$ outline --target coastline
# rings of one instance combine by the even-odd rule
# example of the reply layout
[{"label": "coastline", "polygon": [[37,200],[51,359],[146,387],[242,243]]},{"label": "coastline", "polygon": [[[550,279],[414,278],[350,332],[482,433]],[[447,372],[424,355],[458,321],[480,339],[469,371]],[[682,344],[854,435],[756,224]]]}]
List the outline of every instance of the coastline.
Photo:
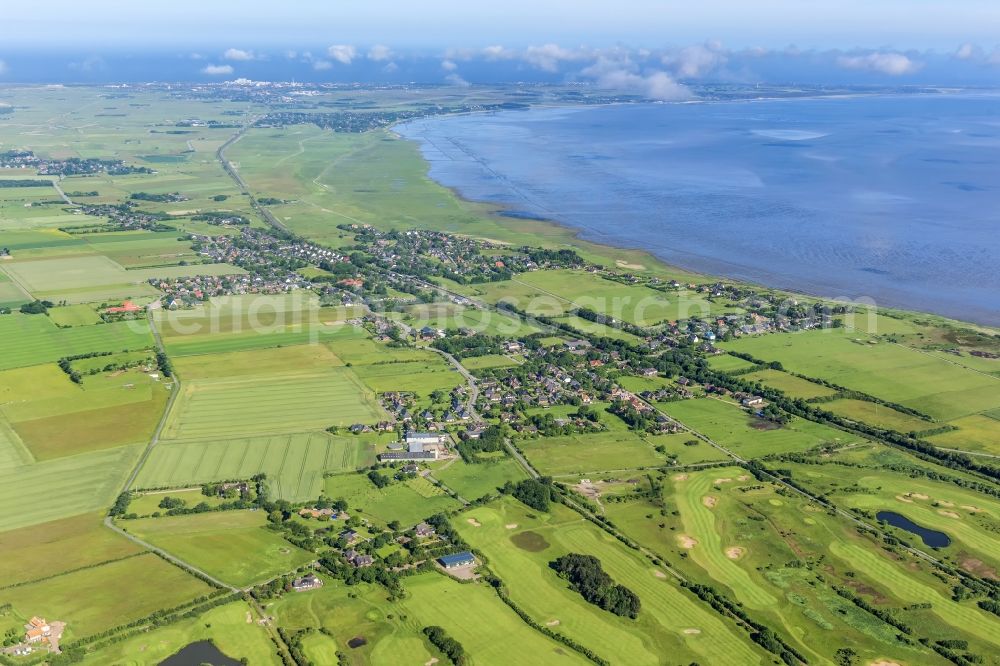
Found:
[{"label": "coastline", "polygon": [[[668,260],[638,246],[606,237],[599,239],[587,238],[591,231],[558,219],[519,209],[515,205],[475,198],[459,188],[432,176],[433,162],[426,157],[425,148],[431,144],[416,137],[404,136],[397,127],[414,121],[406,121],[386,128],[390,136],[414,146],[424,165],[424,176],[433,184],[446,190],[465,206],[483,211],[494,223],[520,233],[535,233],[543,241],[555,236],[565,244],[602,258],[609,269],[614,267],[640,274],[682,278],[695,282],[724,281],[787,297],[834,303],[835,298],[816,289],[783,285],[780,276],[771,281],[736,276],[723,271],[709,270]],[[965,318],[950,314],[925,310],[906,304],[880,304],[892,300],[882,297],[873,300],[878,311],[898,317],[917,318],[933,324],[971,329],[1000,336],[1000,315],[983,309],[983,317]],[[540,108],[551,110],[580,111],[593,107],[589,105],[547,105]],[[709,105],[718,101],[746,103],[776,100],[772,98],[760,99],[741,100],[700,100]],[[740,266],[722,259],[699,257],[701,263],[711,262],[721,265]],[[481,115],[486,116],[497,115],[496,111],[455,114],[463,116]],[[849,96],[904,96],[898,92]],[[810,96],[815,99],[841,98],[846,95]],[[614,103],[593,106],[619,106],[627,103]],[[949,94],[937,91],[933,96]]]},{"label": "coastline", "polygon": [[[390,136],[413,146],[424,165],[424,177],[437,186],[447,191],[464,206],[482,211],[491,221],[516,233],[526,233],[538,236],[544,246],[553,236],[559,241],[597,259],[603,259],[605,265],[643,275],[685,279],[697,283],[723,281],[794,299],[831,302],[832,298],[808,290],[765,284],[757,281],[708,272],[670,262],[642,248],[588,239],[585,230],[556,219],[519,211],[512,205],[474,199],[457,188],[440,181],[431,175],[431,163],[424,154],[423,143],[419,139],[402,136],[394,125],[385,129]],[[918,309],[875,303],[878,312],[894,317],[912,319],[932,325],[969,329],[992,335],[1000,335],[1000,325],[981,322]],[[544,108],[574,110],[589,107],[576,105],[544,107]],[[494,115],[496,111],[464,113],[460,115]],[[495,240],[470,232],[458,234],[490,240]]]}]

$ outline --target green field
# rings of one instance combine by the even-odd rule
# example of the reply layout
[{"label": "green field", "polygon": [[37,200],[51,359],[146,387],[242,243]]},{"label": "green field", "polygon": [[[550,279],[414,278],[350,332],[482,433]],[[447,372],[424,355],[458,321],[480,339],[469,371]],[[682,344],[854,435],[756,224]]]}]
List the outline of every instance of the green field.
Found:
[{"label": "green field", "polygon": [[138,488],[176,487],[230,479],[246,479],[259,473],[265,473],[275,496],[294,501],[302,501],[318,497],[323,487],[323,471],[351,470],[374,462],[374,439],[367,437],[336,437],[323,432],[313,432],[262,437],[228,438],[200,441],[160,443],[151,453],[136,481]]},{"label": "green field", "polygon": [[223,511],[188,515],[141,519],[119,522],[122,528],[231,585],[242,587],[268,580],[281,573],[295,569],[314,558],[311,554],[288,543],[277,533],[266,529],[266,517],[262,512],[240,511]]},{"label": "green field", "polygon": [[958,430],[928,437],[929,441],[940,447],[982,452],[994,455],[1000,455],[1000,419],[987,415],[974,415],[950,421],[950,424],[958,428]]},{"label": "green field", "polygon": [[[553,505],[551,515],[533,512],[514,500],[505,500],[473,509],[453,523],[466,540],[486,554],[491,566],[507,585],[513,600],[524,607],[536,622],[547,624],[587,646],[605,658],[620,664],[661,663],[662,655],[669,654],[680,663],[690,662],[755,664],[761,661],[760,655],[743,641],[736,629],[684,591],[662,571],[571,511],[559,505]],[[548,566],[549,562],[568,552],[584,553],[596,556],[615,581],[633,590],[640,598],[642,609],[636,621],[620,618],[582,601]],[[465,516],[478,522],[479,526],[464,520]]]},{"label": "green field", "polygon": [[822,408],[845,418],[904,433],[917,432],[938,427],[934,423],[893,409],[879,404],[866,401],[847,399],[842,399],[823,404]]},{"label": "green field", "polygon": [[196,618],[186,618],[168,626],[157,628],[120,642],[116,642],[103,649],[88,654],[82,663],[86,665],[101,666],[108,664],[125,664],[137,666],[155,666],[185,645],[202,640],[210,640],[225,654],[235,659],[246,657],[249,664],[260,664],[264,666],[277,666],[281,663],[269,638],[267,630],[254,622],[247,623],[247,618],[254,616],[246,602],[239,601],[217,607]]},{"label": "green field", "polygon": [[65,356],[82,354],[97,351],[117,351],[148,348],[152,345],[152,337],[145,321],[125,322],[59,329],[47,316],[14,314],[0,316],[0,370],[56,361]]},{"label": "green field", "polygon": [[779,428],[757,421],[735,404],[712,398],[703,398],[659,404],[662,410],[687,426],[705,435],[739,455],[750,457],[759,457],[771,454],[804,451],[818,446],[849,443],[859,441],[858,437],[826,426],[794,417],[790,423]]},{"label": "green field", "polygon": [[348,502],[351,513],[359,513],[382,524],[397,520],[404,525],[412,525],[431,515],[460,507],[459,502],[423,478],[394,483],[384,488],[376,488],[366,475],[346,473],[325,478],[324,495],[336,499],[343,498]]},{"label": "green field", "polygon": [[787,369],[807,376],[825,379],[839,385],[907,406],[939,419],[946,420],[1000,407],[1000,378],[972,371],[949,362],[943,358],[891,343],[868,344],[864,339],[855,339],[856,332],[831,329],[783,335],[769,335],[743,339],[723,344],[725,348],[747,353],[765,361],[779,361]]},{"label": "green field", "polygon": [[438,469],[433,470],[434,476],[467,500],[472,500],[494,492],[508,481],[516,482],[526,478],[526,474],[518,463],[510,457],[485,458],[487,461],[474,464],[467,464],[460,458]]},{"label": "green field", "polygon": [[67,623],[67,638],[80,638],[129,623],[164,608],[170,608],[212,592],[210,586],[150,552],[17,587],[0,590],[0,604],[9,603],[24,617],[36,615]]},{"label": "green field", "polygon": [[373,423],[386,417],[371,391],[367,390],[348,367],[331,367],[321,370],[307,370],[252,376],[185,381],[163,432],[164,438],[177,439],[229,438],[241,435],[277,434],[358,423]]},{"label": "green field", "polygon": [[519,441],[519,445],[526,456],[540,473],[548,475],[569,475],[623,469],[631,469],[665,464],[665,458],[656,452],[650,444],[634,432],[625,431],[548,437]]},{"label": "green field", "polygon": [[[779,390],[792,398],[808,399],[835,395],[837,391],[824,386],[778,370],[770,369],[765,369],[742,375],[743,380],[757,381],[765,386]],[[715,363],[713,362],[711,366],[717,370]],[[728,356],[718,358],[737,358]]]}]

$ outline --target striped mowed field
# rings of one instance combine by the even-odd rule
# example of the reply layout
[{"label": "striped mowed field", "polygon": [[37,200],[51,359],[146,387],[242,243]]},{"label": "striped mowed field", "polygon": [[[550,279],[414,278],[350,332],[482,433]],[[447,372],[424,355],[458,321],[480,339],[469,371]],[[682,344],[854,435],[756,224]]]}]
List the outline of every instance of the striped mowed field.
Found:
[{"label": "striped mowed field", "polygon": [[162,435],[164,439],[200,439],[246,435],[276,434],[320,429],[335,425],[344,426],[359,422],[372,423],[387,417],[378,405],[373,391],[367,388],[348,367],[327,367],[317,371],[214,379],[202,379],[184,382]]},{"label": "striped mowed field", "polygon": [[154,448],[137,478],[136,487],[141,488],[174,487],[227,479],[248,478],[259,473],[267,474],[275,496],[297,501],[317,498],[323,488],[323,471],[356,469],[373,461],[372,449],[366,439],[354,437],[335,437],[323,432],[313,432],[257,437],[163,443]]}]

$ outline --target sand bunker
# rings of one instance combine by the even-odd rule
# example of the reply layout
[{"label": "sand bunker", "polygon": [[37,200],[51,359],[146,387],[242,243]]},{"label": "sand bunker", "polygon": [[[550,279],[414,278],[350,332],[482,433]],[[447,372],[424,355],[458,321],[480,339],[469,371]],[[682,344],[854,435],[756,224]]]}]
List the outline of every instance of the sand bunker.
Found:
[{"label": "sand bunker", "polygon": [[967,511],[974,513],[982,512],[984,509],[971,505],[961,505],[961,508]]},{"label": "sand bunker", "polygon": [[744,555],[745,551],[742,547],[730,547],[725,550],[726,556],[730,559],[736,560],[740,558]]},{"label": "sand bunker", "polygon": [[913,500],[908,498],[908,497],[901,495],[896,495],[895,498],[899,501],[907,503],[913,503]]},{"label": "sand bunker", "polygon": [[929,496],[925,494],[913,492],[911,492],[907,494],[915,499],[924,500],[928,500]]},{"label": "sand bunker", "polygon": [[692,635],[696,635],[701,633],[701,630],[696,628],[687,628],[683,630],[684,635],[685,634]]},{"label": "sand bunker", "polygon": [[869,666],[901,666],[901,664],[897,662],[886,660],[880,660],[878,661],[870,662]]},{"label": "sand bunker", "polygon": [[698,542],[694,539],[686,535],[681,534],[677,536],[677,539],[683,549],[691,549],[695,547]]},{"label": "sand bunker", "polygon": [[433,666],[438,663],[439,663],[439,659],[435,657],[432,657],[431,659],[426,662],[424,666]]},{"label": "sand bunker", "polygon": [[471,525],[475,527],[481,527],[481,523],[477,520],[471,517],[467,519],[467,522]]},{"label": "sand bunker", "polygon": [[547,626],[557,626],[561,624],[560,620],[556,619],[554,619],[547,622],[546,623]]},{"label": "sand bunker", "polygon": [[731,482],[733,478],[717,478],[712,482],[717,485],[723,483]]},{"label": "sand bunker", "polygon": [[689,478],[688,474],[683,473],[675,475],[676,476],[672,477],[674,481],[684,481],[688,479]]},{"label": "sand bunker", "polygon": [[717,498],[712,496],[704,496],[702,499],[702,503],[709,508],[714,508],[717,503]]},{"label": "sand bunker", "polygon": [[959,514],[952,511],[940,510],[939,509],[938,513],[943,516],[956,519],[960,518]]},{"label": "sand bunker", "polygon": [[954,506],[954,503],[949,501],[942,500],[938,500],[937,502],[939,506],[949,507],[949,508]]},{"label": "sand bunker", "polygon": [[518,525],[517,523],[512,523],[505,525],[505,528],[508,529],[515,529],[519,526]]},{"label": "sand bunker", "polygon": [[737,477],[737,480],[742,482],[750,479],[750,475],[741,475]]},{"label": "sand bunker", "polygon": [[666,579],[667,577],[665,573],[659,570],[654,570],[653,573],[654,576],[661,579]]}]

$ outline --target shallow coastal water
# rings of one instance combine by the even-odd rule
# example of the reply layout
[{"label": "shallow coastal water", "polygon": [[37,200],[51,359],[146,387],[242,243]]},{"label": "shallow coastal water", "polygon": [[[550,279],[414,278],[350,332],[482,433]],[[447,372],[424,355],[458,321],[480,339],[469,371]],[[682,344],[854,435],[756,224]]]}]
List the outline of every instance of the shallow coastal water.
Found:
[{"label": "shallow coastal water", "polygon": [[1000,96],[985,94],[938,94],[775,100],[693,104],[651,104],[534,110],[420,119],[396,128],[401,135],[419,141],[434,178],[471,199],[503,204],[514,214],[551,219],[580,230],[585,238],[612,245],[646,249],[669,263],[704,272],[832,297],[871,298],[878,304],[927,311],[983,323],[1000,324]]}]

